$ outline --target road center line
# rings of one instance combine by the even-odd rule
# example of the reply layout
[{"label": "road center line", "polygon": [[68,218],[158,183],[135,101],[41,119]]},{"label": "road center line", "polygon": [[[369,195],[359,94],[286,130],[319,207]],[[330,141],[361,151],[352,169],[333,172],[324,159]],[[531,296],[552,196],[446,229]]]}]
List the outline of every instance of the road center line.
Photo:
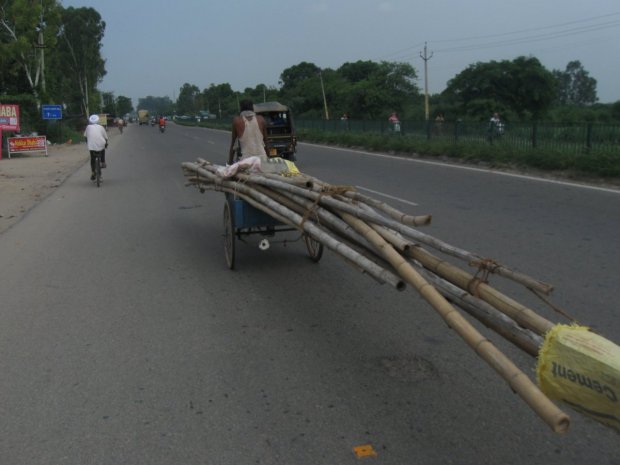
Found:
[{"label": "road center line", "polygon": [[369,189],[359,186],[355,186],[356,189],[365,191],[378,195],[407,204],[413,206],[419,206],[419,204],[393,196],[380,192]]}]

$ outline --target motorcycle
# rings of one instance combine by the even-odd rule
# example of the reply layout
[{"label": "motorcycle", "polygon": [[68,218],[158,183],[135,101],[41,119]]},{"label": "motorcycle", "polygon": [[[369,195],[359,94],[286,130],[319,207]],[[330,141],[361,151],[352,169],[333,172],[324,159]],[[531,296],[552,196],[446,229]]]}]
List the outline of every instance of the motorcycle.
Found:
[{"label": "motorcycle", "polygon": [[159,128],[161,133],[163,133],[165,131],[165,127],[167,126],[163,125],[160,125]]}]

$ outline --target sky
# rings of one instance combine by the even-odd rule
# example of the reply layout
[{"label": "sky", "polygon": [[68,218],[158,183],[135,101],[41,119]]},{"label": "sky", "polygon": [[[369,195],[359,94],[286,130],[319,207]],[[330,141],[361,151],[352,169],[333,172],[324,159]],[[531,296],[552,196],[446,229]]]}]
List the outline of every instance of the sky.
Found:
[{"label": "sky", "polygon": [[64,7],[92,7],[99,12],[106,24],[102,53],[106,63],[107,74],[99,85],[100,90],[132,98],[134,106],[145,96],[177,98],[184,83],[195,85],[201,90],[213,84],[229,83],[236,92],[261,84],[278,88],[281,71],[305,61],[324,68],[336,69],[345,63],[361,60],[405,62],[416,68],[420,91],[425,89],[423,50],[426,42],[429,95],[445,90],[448,81],[472,64],[491,61],[512,60],[520,56],[535,56],[549,70],[565,70],[568,63],[577,59],[597,84],[597,94],[601,103],[620,102],[620,2],[616,0],[436,0],[423,2],[416,0],[60,0]]}]

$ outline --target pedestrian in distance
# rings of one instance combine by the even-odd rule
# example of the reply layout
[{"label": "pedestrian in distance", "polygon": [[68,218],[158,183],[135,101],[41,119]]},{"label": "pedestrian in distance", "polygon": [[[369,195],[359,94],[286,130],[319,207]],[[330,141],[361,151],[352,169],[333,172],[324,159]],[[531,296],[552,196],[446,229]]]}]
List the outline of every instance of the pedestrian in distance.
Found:
[{"label": "pedestrian in distance", "polygon": [[440,136],[442,133],[443,125],[445,121],[443,114],[444,113],[438,113],[435,119],[434,131],[435,135]]},{"label": "pedestrian in distance", "polygon": [[400,131],[400,121],[396,112],[392,112],[388,120],[389,123],[393,132],[395,133],[399,133]]},{"label": "pedestrian in distance", "polygon": [[492,116],[489,121],[488,130],[488,140],[492,143],[495,138],[499,138],[504,132],[504,124],[500,118],[499,113],[495,112]]}]

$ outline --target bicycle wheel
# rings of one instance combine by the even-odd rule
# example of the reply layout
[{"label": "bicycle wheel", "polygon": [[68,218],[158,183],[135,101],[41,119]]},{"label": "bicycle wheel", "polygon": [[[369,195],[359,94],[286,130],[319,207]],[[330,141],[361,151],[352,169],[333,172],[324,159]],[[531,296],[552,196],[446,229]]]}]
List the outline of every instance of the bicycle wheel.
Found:
[{"label": "bicycle wheel", "polygon": [[101,163],[100,156],[96,156],[95,159],[95,167],[96,183],[97,187],[100,187],[101,181]]}]

